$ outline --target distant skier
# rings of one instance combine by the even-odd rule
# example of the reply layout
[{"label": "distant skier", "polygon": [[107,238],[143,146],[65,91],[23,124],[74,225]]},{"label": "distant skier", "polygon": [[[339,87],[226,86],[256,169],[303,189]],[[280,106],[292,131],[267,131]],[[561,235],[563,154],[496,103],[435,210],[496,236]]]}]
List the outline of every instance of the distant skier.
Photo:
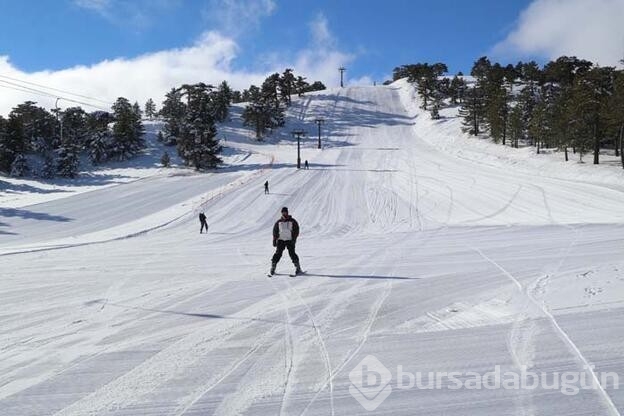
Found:
[{"label": "distant skier", "polygon": [[309,165],[307,160],[305,160],[304,167],[306,170],[309,169]]},{"label": "distant skier", "polygon": [[208,226],[204,212],[200,212],[199,214],[199,218],[201,226],[200,230],[200,234],[203,232],[204,226],[206,230],[206,234],[208,231]]},{"label": "distant skier", "polygon": [[265,194],[269,194],[269,184],[268,179],[264,184],[264,190]]},{"label": "distant skier", "polygon": [[289,215],[287,207],[283,207],[281,211],[282,216],[275,224],[273,228],[273,246],[276,247],[276,251],[272,258],[272,262],[270,271],[270,275],[274,275],[277,264],[281,258],[284,249],[287,249],[290,257],[296,269],[294,274],[302,274],[303,272],[300,266],[299,259],[295,251],[296,240],[297,240],[299,233],[299,226],[296,220]]}]

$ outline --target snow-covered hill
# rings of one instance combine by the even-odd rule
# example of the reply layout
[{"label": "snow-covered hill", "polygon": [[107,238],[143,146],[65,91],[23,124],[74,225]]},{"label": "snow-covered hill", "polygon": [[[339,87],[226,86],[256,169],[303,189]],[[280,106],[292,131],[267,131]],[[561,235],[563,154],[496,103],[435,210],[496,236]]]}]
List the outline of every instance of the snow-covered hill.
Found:
[{"label": "snow-covered hill", "polygon": [[[611,382],[570,395],[542,384],[533,389],[449,387],[448,379],[437,388],[420,389],[434,371],[483,374],[492,371],[544,373],[550,382],[566,371],[590,381],[608,371],[624,376],[622,313],[624,309],[624,192],[614,173],[596,174],[577,164],[557,170],[553,159],[531,169],[516,156],[498,157],[495,149],[460,138],[456,118],[433,122],[411,102],[409,86],[398,83],[384,87],[355,87],[318,92],[295,100],[285,129],[263,145],[248,141],[236,117],[220,130],[234,158],[228,168],[205,175],[164,175],[0,212],[0,303],[0,410],[2,415],[222,415],[459,414],[482,415],[620,414],[624,409],[624,393]],[[282,206],[288,206],[303,230],[296,246],[307,276],[266,278],[271,252],[271,228]],[[301,127],[309,132],[302,145],[302,160],[310,161],[310,170],[296,170],[296,143],[288,132]],[[316,117],[324,117],[322,150],[316,149]],[[198,211],[206,211],[211,231],[199,235]],[[282,273],[293,268],[285,255],[277,269]],[[392,377],[380,384],[381,363]],[[263,181],[270,181],[271,195],[263,195]],[[417,384],[409,388],[407,373],[416,375]],[[367,373],[368,389],[356,382]]]}]

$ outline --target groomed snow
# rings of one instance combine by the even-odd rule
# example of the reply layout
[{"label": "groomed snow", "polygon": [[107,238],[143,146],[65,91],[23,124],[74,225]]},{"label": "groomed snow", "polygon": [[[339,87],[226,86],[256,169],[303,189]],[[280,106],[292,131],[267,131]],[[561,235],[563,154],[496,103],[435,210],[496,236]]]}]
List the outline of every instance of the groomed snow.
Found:
[{"label": "groomed snow", "polygon": [[[201,175],[182,168],[168,170],[146,169],[144,179],[94,188],[88,192],[51,199],[39,192],[35,205],[26,205],[29,196],[0,210],[0,415],[11,415],[360,415],[619,415],[624,409],[624,393],[611,384],[569,396],[556,389],[398,389],[396,366],[407,372],[489,372],[499,365],[504,371],[579,372],[590,379],[608,371],[624,376],[624,258],[624,177],[616,166],[595,167],[466,138],[450,110],[437,122],[419,109],[409,85],[399,81],[391,86],[355,87],[318,92],[294,100],[286,127],[265,143],[252,143],[240,125],[240,107],[219,133],[228,145],[228,168]],[[297,247],[306,276],[266,278],[272,249],[271,228],[284,204],[299,222],[302,230]],[[350,393],[350,371],[371,354],[393,373],[392,393],[370,413]],[[303,127],[310,133],[302,145],[302,159],[310,161],[310,170],[295,170],[296,144],[288,132]],[[323,150],[316,149],[315,117],[324,116]],[[210,233],[200,235],[197,214],[201,209],[207,213]],[[284,255],[277,272],[291,272],[290,260]],[[270,181],[271,195],[263,195],[263,181]]]}]

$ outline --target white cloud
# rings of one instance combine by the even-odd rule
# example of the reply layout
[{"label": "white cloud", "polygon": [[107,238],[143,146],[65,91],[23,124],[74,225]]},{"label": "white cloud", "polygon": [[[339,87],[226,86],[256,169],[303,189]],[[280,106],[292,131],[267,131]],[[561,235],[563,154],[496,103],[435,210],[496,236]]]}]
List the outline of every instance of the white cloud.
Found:
[{"label": "white cloud", "polygon": [[[299,52],[292,66],[297,74],[307,76],[307,82],[322,81],[327,87],[334,87],[340,85],[340,74],[338,70],[341,66],[346,66],[355,59],[355,56],[335,50],[323,50],[309,49]],[[348,81],[348,71],[344,79]]]},{"label": "white cloud", "polygon": [[384,81],[377,81],[373,80],[370,76],[366,75],[361,77],[353,79],[347,78],[347,80],[346,85],[363,86],[371,86],[375,83],[380,84]]},{"label": "white cloud", "polygon": [[[356,54],[341,51],[337,46],[338,42],[329,27],[328,19],[320,12],[308,24],[310,32],[310,44],[305,48],[297,52],[291,57],[285,57],[281,54],[275,53],[263,55],[263,61],[272,67],[279,67],[278,62],[285,62],[287,67],[294,69],[295,74],[305,76],[308,82],[321,81],[328,87],[335,87],[340,85],[340,74],[338,70],[341,66],[349,66],[356,58]],[[349,81],[349,68],[345,75],[345,83],[352,85]],[[365,78],[363,83],[372,84],[369,78]]]},{"label": "white cloud", "polygon": [[73,4],[79,7],[96,13],[108,21],[118,26],[129,27],[136,31],[140,31],[154,24],[156,16],[182,4],[182,0],[73,0]]},{"label": "white cloud", "polygon": [[271,15],[276,10],[276,5],[274,0],[211,0],[203,11],[204,17],[216,26],[222,33],[235,38],[245,33],[251,32],[259,27],[261,20]]},{"label": "white cloud", "polygon": [[[293,68],[296,74],[305,76],[309,82],[320,81],[329,87],[338,86],[340,81],[338,67],[346,66],[345,82],[349,85],[361,84],[372,85],[371,78],[366,76],[354,79],[349,76],[349,66],[356,59],[356,55],[340,51],[336,46],[337,42],[330,30],[326,19],[321,14],[315,18],[310,26],[310,45],[288,56],[273,50],[266,53],[262,62],[252,70],[235,69],[234,64],[240,49],[238,43],[232,38],[213,31],[203,33],[194,44],[187,47],[160,51],[131,58],[120,58],[107,60],[88,66],[78,66],[56,71],[24,72],[12,65],[8,56],[0,56],[0,74],[10,77],[58,89],[67,90],[112,103],[119,96],[143,103],[150,97],[160,104],[169,90],[184,83],[206,82],[216,85],[225,79],[234,89],[243,90],[252,84],[260,85],[267,75],[274,72],[281,72],[286,68]],[[32,100],[47,108],[54,108],[55,97],[42,97],[26,92],[0,88],[0,114],[7,115],[14,106],[27,100]],[[60,99],[59,106],[63,108],[76,105]],[[8,85],[0,77],[0,87]],[[93,102],[99,106],[107,106],[98,102]],[[28,88],[39,89],[32,85]],[[86,99],[77,98],[80,102]],[[85,107],[88,111],[94,108]]]},{"label": "white cloud", "polygon": [[336,41],[334,37],[329,28],[329,24],[327,18],[320,12],[310,23],[309,25],[312,35],[314,46],[321,48],[336,48]]},{"label": "white cloud", "polygon": [[103,13],[109,8],[111,4],[111,0],[74,0],[74,4],[80,7],[98,12],[99,13]]},{"label": "white cloud", "polygon": [[311,43],[308,48],[298,52],[294,65],[296,72],[301,73],[308,74],[308,81],[312,82],[318,80],[322,81],[328,87],[340,86],[340,73],[337,69],[344,66],[348,68],[345,74],[345,83],[353,85],[349,80],[349,64],[353,62],[356,58],[355,54],[341,51],[338,47],[338,41],[330,29],[328,20],[323,13],[319,13],[315,17],[309,24],[309,28],[311,33]]},{"label": "white cloud", "polygon": [[493,52],[496,56],[506,57],[538,55],[551,59],[564,55],[573,55],[604,65],[616,65],[624,56],[624,0],[535,0],[522,13],[514,30],[501,42],[494,47]]},{"label": "white cloud", "polygon": [[[57,71],[43,71],[32,73],[23,72],[13,66],[7,56],[0,56],[0,74],[30,82],[73,92],[111,102],[120,96],[143,103],[146,99],[152,97],[158,104],[164,98],[164,94],[172,88],[183,83],[204,82],[217,84],[224,80],[237,89],[246,88],[252,83],[260,83],[266,75],[264,72],[246,72],[233,70],[231,65],[238,52],[238,46],[234,41],[215,32],[207,32],[200,37],[194,45],[184,48],[167,50],[143,55],[130,59],[119,58],[105,61],[89,66],[79,66]],[[0,114],[7,114],[12,107],[26,100],[36,101],[41,105],[50,108],[54,106],[55,97],[42,97],[28,93],[2,88],[0,96]],[[66,107],[75,105],[61,99],[59,106]],[[0,86],[7,84],[0,82]]]}]

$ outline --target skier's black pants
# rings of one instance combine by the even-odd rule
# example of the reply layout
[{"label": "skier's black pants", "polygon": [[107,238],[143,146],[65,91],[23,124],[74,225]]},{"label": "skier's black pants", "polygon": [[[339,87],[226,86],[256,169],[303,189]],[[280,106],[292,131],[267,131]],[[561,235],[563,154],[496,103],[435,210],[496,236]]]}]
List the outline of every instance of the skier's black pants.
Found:
[{"label": "skier's black pants", "polygon": [[208,232],[208,226],[207,222],[203,221],[201,223],[200,233],[202,233],[205,226],[206,232]]},{"label": "skier's black pants", "polygon": [[286,248],[290,257],[292,261],[295,265],[299,265],[299,259],[295,251],[295,242],[291,240],[286,241],[282,240],[277,241],[276,251],[272,258],[272,263],[277,264],[281,258],[283,252]]}]

